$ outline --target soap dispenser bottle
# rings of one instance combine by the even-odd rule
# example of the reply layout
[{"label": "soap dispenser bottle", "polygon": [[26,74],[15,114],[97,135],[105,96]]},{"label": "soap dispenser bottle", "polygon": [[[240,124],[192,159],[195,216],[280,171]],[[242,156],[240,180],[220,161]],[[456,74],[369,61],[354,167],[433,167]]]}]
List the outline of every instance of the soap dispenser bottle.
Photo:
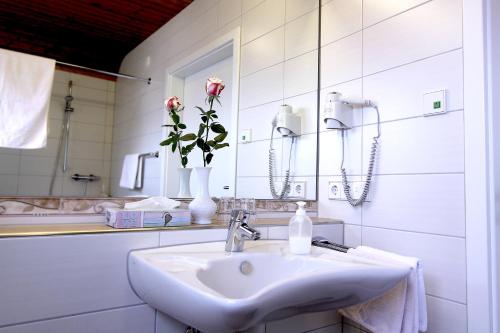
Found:
[{"label": "soap dispenser bottle", "polygon": [[312,222],[310,218],[306,215],[305,206],[305,202],[299,201],[301,202],[297,202],[298,208],[295,215],[290,219],[289,228],[289,242],[290,252],[294,254],[309,254],[311,249],[312,231]]}]

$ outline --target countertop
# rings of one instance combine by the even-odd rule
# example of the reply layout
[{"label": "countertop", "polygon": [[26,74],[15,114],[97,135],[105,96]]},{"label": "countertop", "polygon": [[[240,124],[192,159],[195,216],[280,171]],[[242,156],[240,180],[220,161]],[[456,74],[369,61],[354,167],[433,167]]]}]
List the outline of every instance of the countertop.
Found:
[{"label": "countertop", "polygon": [[[85,234],[113,233],[122,232],[143,232],[158,231],[181,230],[215,229],[220,228],[227,228],[227,225],[220,221],[214,221],[214,223],[207,225],[199,225],[193,224],[185,226],[171,227],[142,228],[116,229],[101,223],[82,223],[60,224],[38,224],[0,225],[0,238],[40,236],[66,235]],[[254,224],[256,226],[281,226],[288,225],[289,218],[258,218]],[[343,222],[339,220],[328,218],[320,218],[312,217],[313,224],[338,224]]]}]

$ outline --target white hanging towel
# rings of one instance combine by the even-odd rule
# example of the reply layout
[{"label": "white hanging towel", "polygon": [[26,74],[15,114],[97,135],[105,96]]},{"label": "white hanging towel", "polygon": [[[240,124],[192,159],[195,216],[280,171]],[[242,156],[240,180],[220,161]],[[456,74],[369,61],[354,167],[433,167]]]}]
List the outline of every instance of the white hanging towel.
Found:
[{"label": "white hanging towel", "polygon": [[56,60],[0,49],[0,147],[23,149],[34,149],[46,147],[47,142],[47,121]]},{"label": "white hanging towel", "polygon": [[120,180],[120,187],[124,188],[133,189],[138,189],[142,188],[142,159],[140,158],[140,154],[129,154],[125,155],[122,168],[122,172]]},{"label": "white hanging towel", "polygon": [[341,314],[370,330],[377,333],[415,333],[427,331],[427,312],[425,290],[422,265],[418,258],[401,256],[396,254],[364,246],[360,246],[348,251],[348,255],[372,260],[391,265],[402,265],[410,267],[411,271],[408,277],[388,292],[378,297],[367,302],[349,307],[339,310]]}]

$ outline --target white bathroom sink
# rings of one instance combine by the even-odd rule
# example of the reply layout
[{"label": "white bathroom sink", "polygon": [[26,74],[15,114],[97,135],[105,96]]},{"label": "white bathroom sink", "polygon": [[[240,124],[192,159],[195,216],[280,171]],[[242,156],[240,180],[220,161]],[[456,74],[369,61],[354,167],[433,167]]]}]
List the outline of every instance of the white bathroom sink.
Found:
[{"label": "white bathroom sink", "polygon": [[132,251],[128,259],[128,272],[131,285],[140,298],[158,310],[205,333],[225,333],[245,330],[262,322],[284,318],[300,313],[321,311],[340,308],[368,300],[381,294],[393,287],[410,273],[408,269],[390,266],[383,266],[367,261],[360,261],[346,254],[327,249],[313,247],[310,255],[290,255],[287,241],[246,241],[244,252],[228,253],[224,251],[225,242],[202,243]]}]

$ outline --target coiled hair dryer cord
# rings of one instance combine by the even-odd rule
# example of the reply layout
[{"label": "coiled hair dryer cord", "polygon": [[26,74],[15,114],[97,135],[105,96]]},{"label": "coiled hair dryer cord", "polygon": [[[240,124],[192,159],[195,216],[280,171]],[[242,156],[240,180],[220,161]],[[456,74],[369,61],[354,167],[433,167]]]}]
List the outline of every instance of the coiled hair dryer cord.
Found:
[{"label": "coiled hair dryer cord", "polygon": [[377,106],[371,102],[367,102],[367,106],[374,108],[376,110],[377,118],[377,135],[373,137],[373,141],[371,147],[370,157],[369,162],[366,179],[364,183],[363,190],[359,198],[355,199],[351,193],[351,188],[348,182],[346,171],[344,167],[344,151],[345,147],[344,138],[345,130],[342,130],[342,159],[341,168],[342,182],[344,190],[344,193],[348,202],[354,207],[359,205],[365,201],[369,191],[372,179],[376,156],[376,153],[378,145],[378,140],[380,137],[380,117],[379,110]]}]

